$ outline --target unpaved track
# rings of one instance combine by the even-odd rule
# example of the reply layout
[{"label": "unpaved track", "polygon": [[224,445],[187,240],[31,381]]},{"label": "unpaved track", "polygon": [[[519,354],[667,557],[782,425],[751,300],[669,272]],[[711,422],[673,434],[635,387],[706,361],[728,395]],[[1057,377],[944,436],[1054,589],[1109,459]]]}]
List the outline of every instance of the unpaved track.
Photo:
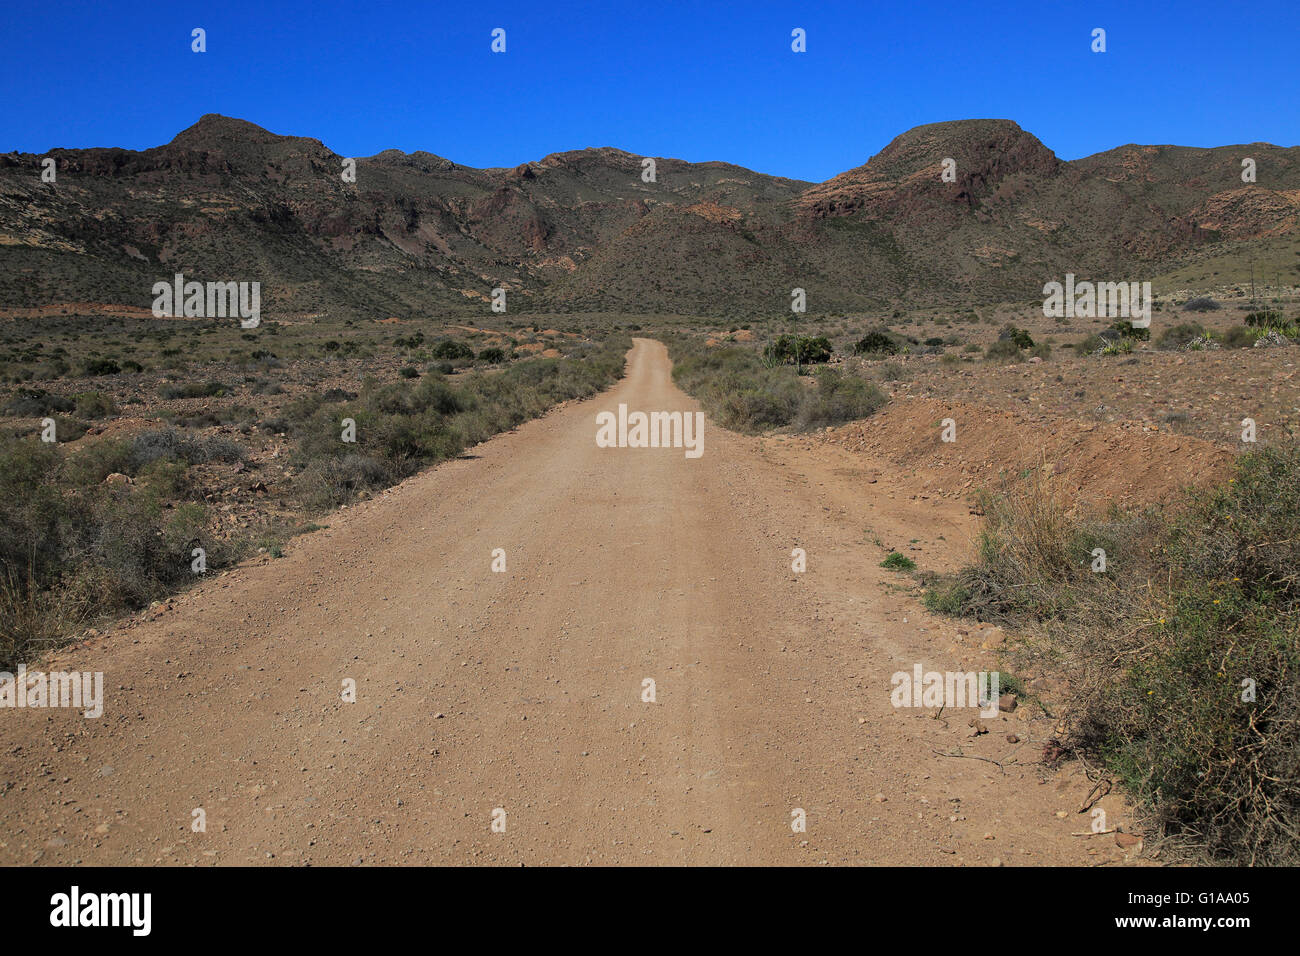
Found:
[{"label": "unpaved track", "polygon": [[[907,595],[894,593],[863,528],[901,523],[914,539],[966,530],[961,515],[908,516],[839,461],[814,476],[782,459],[782,444],[706,428],[703,458],[690,460],[679,449],[602,449],[595,446],[595,414],[624,402],[634,411],[697,409],[671,382],[665,348],[637,339],[625,380],[593,400],[572,403],[329,520],[330,528],[292,541],[286,558],[243,567],[192,589],[161,617],[58,657],[54,667],[105,672],[106,715],[94,721],[66,711],[0,711],[0,863],[294,863],[702,864],[1087,862],[1086,817],[1057,818],[1081,796],[1068,780],[1041,781],[1036,769],[937,756],[935,750],[1034,760],[1044,730],[1018,718],[992,721],[993,733],[967,741],[968,710],[938,720],[889,706],[889,677],[895,670],[991,666],[951,656],[952,625],[925,620]],[[808,572],[791,573],[791,548],[808,549]],[[791,832],[793,808],[807,811],[808,832]],[[507,552],[507,573],[490,571],[494,548]],[[641,702],[643,678],[656,681],[657,703]],[[505,833],[489,829],[494,808],[506,810]],[[356,703],[341,700],[343,679],[356,680]],[[191,832],[195,808],[206,811],[207,832]],[[1005,739],[1012,730],[1028,743],[1017,751]]]}]

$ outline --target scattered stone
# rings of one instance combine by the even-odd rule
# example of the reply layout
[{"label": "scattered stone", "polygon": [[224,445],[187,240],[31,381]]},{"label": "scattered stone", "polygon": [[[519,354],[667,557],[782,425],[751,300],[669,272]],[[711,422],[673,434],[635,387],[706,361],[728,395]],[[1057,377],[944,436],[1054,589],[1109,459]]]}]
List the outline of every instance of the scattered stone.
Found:
[{"label": "scattered stone", "polygon": [[984,633],[982,641],[980,645],[982,649],[992,649],[1002,646],[1005,642],[1005,633],[1001,628],[996,626]]},{"label": "scattered stone", "polygon": [[1276,330],[1271,330],[1254,343],[1254,348],[1264,348],[1282,346],[1290,346],[1292,342]]}]

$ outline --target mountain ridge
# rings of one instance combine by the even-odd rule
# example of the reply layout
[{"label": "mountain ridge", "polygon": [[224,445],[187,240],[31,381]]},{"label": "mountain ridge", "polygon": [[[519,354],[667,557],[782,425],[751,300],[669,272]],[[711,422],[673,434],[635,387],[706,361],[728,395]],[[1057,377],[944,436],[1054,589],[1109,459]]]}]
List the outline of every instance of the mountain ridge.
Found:
[{"label": "mountain ridge", "polygon": [[[413,315],[431,309],[482,308],[493,288],[505,287],[510,308],[735,314],[788,309],[791,288],[805,288],[810,312],[879,309],[893,302],[989,301],[1033,296],[1047,279],[1069,271],[1132,278],[1177,267],[1220,244],[1272,241],[1300,230],[1300,148],[1257,144],[1211,147],[1125,145],[1067,162],[1010,119],[974,119],[928,124],[903,132],[863,164],[818,184],[769,175],[718,160],[699,163],[656,156],[654,182],[645,182],[641,155],[606,146],[554,152],[517,166],[476,169],[426,151],[383,150],[370,157],[355,157],[356,183],[343,179],[344,158],[315,138],[277,134],[242,119],[207,113],[166,144],[140,151],[103,147],[0,154],[0,306],[33,306],[58,301],[111,301],[140,306],[160,272],[261,279],[269,314],[340,310],[363,315]],[[1241,182],[1241,159],[1256,160],[1259,183]],[[56,183],[40,182],[42,158],[56,160]],[[955,164],[951,183],[940,176],[948,159]]]}]

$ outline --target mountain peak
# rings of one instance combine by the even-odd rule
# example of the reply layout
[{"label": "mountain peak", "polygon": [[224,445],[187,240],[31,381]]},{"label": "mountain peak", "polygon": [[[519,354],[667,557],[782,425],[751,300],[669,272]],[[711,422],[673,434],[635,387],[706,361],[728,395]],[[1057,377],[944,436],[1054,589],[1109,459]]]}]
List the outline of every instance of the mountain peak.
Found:
[{"label": "mountain peak", "polygon": [[251,122],[214,113],[202,115],[196,123],[177,134],[169,145],[193,149],[217,149],[235,142],[250,144],[269,144],[293,138],[275,134]]},{"label": "mountain peak", "polygon": [[1036,138],[1013,121],[1004,119],[972,119],[922,125],[900,134],[864,167],[877,174],[872,178],[903,179],[924,167],[937,166],[948,158],[955,159],[959,172],[963,167],[1023,169],[1044,173],[1054,172],[1061,161]]},{"label": "mountain peak", "polygon": [[1002,119],[972,119],[920,125],[899,135],[864,165],[845,172],[806,191],[798,205],[816,215],[843,215],[874,207],[878,215],[885,212],[902,197],[934,193],[941,181],[940,174],[949,160],[954,164],[955,189],[944,192],[942,201],[954,200],[970,204],[995,191],[1005,178],[1026,173],[1043,179],[1057,174],[1065,166],[1052,151],[1013,121]]}]

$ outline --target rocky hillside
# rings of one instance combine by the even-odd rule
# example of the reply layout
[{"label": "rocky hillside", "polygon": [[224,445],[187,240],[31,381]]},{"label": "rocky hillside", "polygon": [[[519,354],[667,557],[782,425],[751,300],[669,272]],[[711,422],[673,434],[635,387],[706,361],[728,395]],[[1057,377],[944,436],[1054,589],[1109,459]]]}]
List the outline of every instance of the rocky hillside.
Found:
[{"label": "rocky hillside", "polygon": [[[97,148],[0,155],[0,310],[92,301],[148,308],[152,284],[179,271],[199,280],[261,280],[264,314],[417,315],[432,309],[486,312],[492,288],[507,287],[509,309],[739,314],[786,311],[792,287],[804,287],[810,312],[880,308],[896,301],[983,301],[1037,297],[1044,282],[1068,271],[1118,280],[1149,278],[1213,250],[1296,235],[1300,221],[1300,149],[1257,144],[1206,149],[1132,145],[1067,163],[1009,120],[973,120],[922,126],[900,136],[864,165],[818,185],[770,176],[729,165],[658,158],[655,182],[642,181],[642,157],[609,148],[558,153],[513,169],[472,169],[429,153],[390,150],[356,161],[355,183],[343,180],[344,160],[315,139],[277,135],[240,120],[209,114],[164,146],[140,152]],[[1258,183],[1241,182],[1241,159],[1256,160]],[[45,155],[56,160],[57,182],[40,181]],[[955,182],[940,179],[945,158],[955,161]]]}]

